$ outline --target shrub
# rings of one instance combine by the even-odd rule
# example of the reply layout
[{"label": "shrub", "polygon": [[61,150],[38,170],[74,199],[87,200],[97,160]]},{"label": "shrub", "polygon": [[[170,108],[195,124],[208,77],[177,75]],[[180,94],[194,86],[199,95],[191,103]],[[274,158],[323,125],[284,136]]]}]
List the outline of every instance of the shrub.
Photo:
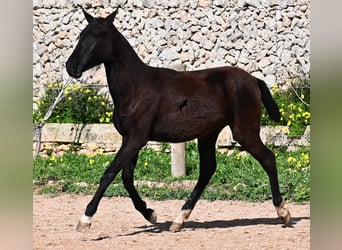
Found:
[{"label": "shrub", "polygon": [[[52,122],[61,123],[78,123],[82,124],[101,123],[110,123],[111,121],[113,106],[108,96],[103,94],[98,94],[98,89],[90,85],[86,85],[70,84],[64,91],[64,97],[54,110],[47,122],[54,123]],[[53,84],[49,84],[45,86],[45,94],[37,103],[37,108],[33,113],[33,122],[36,123],[42,120],[47,111],[58,95],[62,86],[62,83],[57,83]]]},{"label": "shrub", "polygon": [[270,120],[264,106],[262,112],[261,125],[287,125],[290,131],[289,136],[294,137],[301,136],[304,132],[307,125],[310,125],[310,105],[309,107],[310,99],[310,86],[307,79],[296,78],[298,79],[293,80],[291,84],[291,88],[285,91],[280,91],[276,84],[271,90],[273,96],[280,109],[281,117],[280,124],[274,122]]}]

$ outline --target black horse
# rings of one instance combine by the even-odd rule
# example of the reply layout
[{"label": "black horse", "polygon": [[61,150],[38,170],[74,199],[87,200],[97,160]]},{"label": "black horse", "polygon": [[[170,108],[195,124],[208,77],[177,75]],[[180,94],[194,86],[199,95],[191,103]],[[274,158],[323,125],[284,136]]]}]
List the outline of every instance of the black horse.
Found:
[{"label": "black horse", "polygon": [[275,156],[262,142],[259,135],[262,102],[270,117],[276,121],[280,120],[279,108],[274,101],[266,84],[243,70],[235,67],[223,67],[204,70],[185,72],[179,72],[171,69],[150,67],[142,62],[122,34],[114,27],[113,22],[118,9],[105,18],[95,18],[82,9],[88,24],[80,34],[78,43],[66,64],[68,74],[73,77],[80,78],[83,72],[99,64],[104,63],[110,93],[114,103],[113,122],[117,130],[123,136],[122,145],[115,158],[101,178],[99,187],[77,226],[77,231],[89,230],[91,223],[91,218],[96,212],[100,201],[106,189],[121,170],[123,183],[131,198],[136,209],[151,223],[156,223],[157,217],[153,209],[147,208],[146,204],[140,197],[134,186],[133,175],[137,160],[139,151],[149,140],[175,143],[182,142],[198,138],[198,147],[200,158],[200,172],[198,181],[192,193],[182,208],[180,213],[171,225],[170,230],[177,231],[183,227],[184,220],[188,218],[195,205],[216,169],[215,144],[219,133],[225,126],[229,125],[232,131],[234,139],[246,150],[259,161],[269,178],[274,205],[278,215],[286,225],[290,220],[290,213],[284,206],[284,202],[280,194],[276,167]]}]

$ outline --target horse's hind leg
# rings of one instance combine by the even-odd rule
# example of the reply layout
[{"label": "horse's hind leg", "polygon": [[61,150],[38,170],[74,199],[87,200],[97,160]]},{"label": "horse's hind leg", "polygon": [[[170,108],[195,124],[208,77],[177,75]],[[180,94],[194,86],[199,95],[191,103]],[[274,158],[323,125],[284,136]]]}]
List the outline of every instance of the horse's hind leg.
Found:
[{"label": "horse's hind leg", "polygon": [[198,181],[195,187],[190,196],[186,202],[183,206],[180,213],[174,221],[170,227],[170,231],[176,232],[182,229],[183,227],[184,220],[188,219],[196,203],[200,197],[204,189],[209,182],[210,179],[214,173],[216,169],[216,164],[215,143],[219,132],[212,134],[203,138],[198,138],[198,147],[200,158],[200,172]]},{"label": "horse's hind leg", "polygon": [[234,139],[238,141],[244,149],[250,153],[262,166],[268,175],[272,193],[273,203],[276,209],[278,216],[280,217],[284,224],[288,224],[291,218],[288,210],[284,206],[284,202],[281,196],[279,189],[278,178],[275,157],[274,153],[265,146],[262,142],[259,135],[259,129],[251,130],[250,129],[245,132],[235,128],[233,128],[233,135]]},{"label": "horse's hind leg", "polygon": [[130,198],[131,198],[136,209],[137,210],[144,216],[144,218],[153,224],[157,222],[157,216],[153,209],[147,208],[146,203],[142,200],[134,186],[134,169],[135,169],[138,157],[138,153],[131,162],[131,163],[123,168],[122,177],[123,183],[125,188],[129,194]]}]

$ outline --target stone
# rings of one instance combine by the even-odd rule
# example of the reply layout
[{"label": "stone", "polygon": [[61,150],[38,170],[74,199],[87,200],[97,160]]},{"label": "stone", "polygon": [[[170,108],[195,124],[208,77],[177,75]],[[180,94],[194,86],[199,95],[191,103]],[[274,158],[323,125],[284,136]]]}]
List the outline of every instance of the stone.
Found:
[{"label": "stone", "polygon": [[228,54],[225,58],[228,63],[233,66],[237,63],[237,59],[236,61],[235,57],[229,55]]},{"label": "stone", "polygon": [[163,50],[160,55],[159,55],[161,59],[169,61],[171,61],[179,58],[179,55],[177,51],[173,48],[167,48]]},{"label": "stone", "polygon": [[271,64],[267,66],[262,68],[262,71],[264,75],[272,75],[276,73],[276,68],[275,64]]},{"label": "stone", "polygon": [[237,0],[237,5],[240,9],[241,8],[245,7],[246,3],[246,0]]},{"label": "stone", "polygon": [[290,51],[286,49],[284,49],[281,54],[281,56],[280,61],[283,62],[281,63],[285,65],[289,63],[291,59],[292,55],[291,57],[291,51]]},{"label": "stone", "polygon": [[247,50],[242,50],[240,54],[239,60],[238,61],[243,64],[247,64],[249,61],[249,52],[248,54]]},{"label": "stone", "polygon": [[274,75],[267,75],[266,74],[265,81],[268,86],[272,86],[276,84],[276,79]]},{"label": "stone", "polygon": [[147,8],[153,8],[155,5],[155,0],[143,0],[141,1],[143,6]]},{"label": "stone", "polygon": [[263,68],[267,66],[271,63],[269,58],[267,57],[262,58],[258,63],[258,66],[261,68]]},{"label": "stone", "polygon": [[255,39],[251,39],[245,44],[245,49],[246,47],[247,51],[252,52],[255,50],[256,45],[256,41]]},{"label": "stone", "polygon": [[263,50],[259,52],[258,53],[256,57],[257,62],[258,61],[266,57],[267,53],[267,50]]},{"label": "stone", "polygon": [[241,39],[237,40],[235,43],[234,41],[234,46],[236,50],[243,50],[241,49],[245,48],[245,42]]},{"label": "stone", "polygon": [[37,63],[33,65],[33,76],[37,77],[41,76],[42,72],[43,72],[43,68],[41,64],[39,63]]},{"label": "stone", "polygon": [[151,28],[156,29],[161,27],[165,24],[158,18],[156,17],[151,19],[147,22],[150,24]]},{"label": "stone", "polygon": [[202,44],[202,45],[206,50],[210,50],[214,47],[214,43],[208,39],[204,38]]},{"label": "stone", "polygon": [[246,0],[245,2],[246,4],[256,8],[262,8],[262,7],[259,0]]},{"label": "stone", "polygon": [[293,11],[289,11],[287,14],[287,16],[289,19],[293,19],[296,15],[297,14]]},{"label": "stone", "polygon": [[298,27],[294,27],[292,32],[294,32],[292,33],[296,36],[294,37],[300,38],[304,37],[304,33],[303,30]]},{"label": "stone", "polygon": [[226,50],[222,48],[218,48],[218,49],[215,54],[216,58],[221,59],[223,59],[227,53],[227,50]]},{"label": "stone", "polygon": [[260,79],[263,80],[265,79],[265,77],[260,71],[257,71],[250,73],[255,77]]},{"label": "stone", "polygon": [[202,32],[198,31],[200,32],[196,32],[191,38],[191,40],[195,41],[196,42],[200,43],[203,37]]},{"label": "stone", "polygon": [[275,126],[277,127],[271,126],[264,126],[261,128],[260,135],[262,142],[269,145],[270,144],[277,146],[287,145],[289,130],[287,126]]}]

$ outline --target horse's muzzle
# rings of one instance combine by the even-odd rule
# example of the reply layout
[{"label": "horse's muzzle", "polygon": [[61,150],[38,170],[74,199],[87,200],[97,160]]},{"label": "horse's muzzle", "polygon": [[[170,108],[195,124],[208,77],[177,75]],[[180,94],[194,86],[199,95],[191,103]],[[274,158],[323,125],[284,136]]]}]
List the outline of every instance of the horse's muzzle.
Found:
[{"label": "horse's muzzle", "polygon": [[66,63],[66,69],[68,74],[72,77],[76,78],[80,78],[82,74],[83,70],[82,72],[81,67],[78,66],[74,61],[69,59]]}]

